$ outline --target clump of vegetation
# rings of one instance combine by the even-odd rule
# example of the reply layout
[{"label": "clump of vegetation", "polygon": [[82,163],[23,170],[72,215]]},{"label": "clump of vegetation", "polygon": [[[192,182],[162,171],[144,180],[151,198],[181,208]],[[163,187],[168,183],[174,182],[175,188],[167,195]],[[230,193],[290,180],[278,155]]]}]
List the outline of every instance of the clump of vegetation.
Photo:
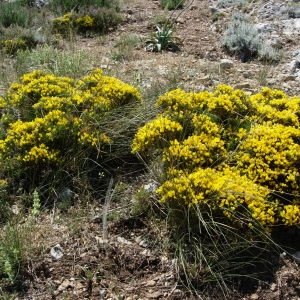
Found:
[{"label": "clump of vegetation", "polygon": [[219,0],[217,4],[218,7],[225,8],[233,6],[237,6],[239,7],[245,5],[247,2],[247,0]]},{"label": "clump of vegetation", "polygon": [[222,41],[223,45],[230,54],[235,55],[243,62],[246,62],[254,58],[258,57],[262,60],[270,62],[278,61],[280,57],[278,52],[270,46],[265,44],[261,39],[259,35],[257,30],[254,25],[248,22],[244,15],[234,15],[233,19],[228,28]]},{"label": "clump of vegetation", "polygon": [[174,238],[183,277],[193,286],[216,280],[222,286],[228,280],[241,276],[254,276],[259,264],[266,263],[270,244],[268,233],[278,226],[298,226],[300,221],[299,194],[300,175],[299,170],[300,148],[299,112],[300,98],[290,98],[280,91],[267,88],[256,94],[250,95],[225,85],[221,85],[213,92],[188,93],[178,89],[169,92],[158,98],[156,105],[160,107],[162,113],[138,130],[132,144],[132,152],[157,161],[160,156],[162,163],[157,181],[161,183],[156,191],[170,221],[175,227]]},{"label": "clump of vegetation", "polygon": [[23,50],[27,48],[26,43],[24,40],[20,39],[9,39],[7,40],[0,40],[0,49],[4,50],[7,54],[11,55],[15,54],[18,50]]},{"label": "clump of vegetation", "polygon": [[178,9],[182,8],[184,4],[185,1],[183,0],[160,0],[160,4],[163,9],[171,10]]},{"label": "clump of vegetation", "polygon": [[298,225],[300,214],[298,203],[299,170],[298,165],[300,149],[299,138],[300,134],[299,127],[298,111],[300,102],[299,98],[290,99],[282,92],[265,88],[260,93],[250,96],[238,90],[234,90],[227,86],[221,84],[215,92],[187,93],[181,90],[174,90],[158,98],[157,104],[165,111],[154,120],[148,123],[138,131],[133,142],[133,152],[139,151],[143,152],[155,149],[161,149],[164,168],[163,182],[157,191],[161,196],[161,201],[189,207],[195,205],[217,212],[222,212],[225,216],[234,221],[239,220],[238,215],[242,214],[250,227],[257,222],[269,230],[275,225],[281,224],[290,225]]},{"label": "clump of vegetation", "polygon": [[75,78],[79,78],[83,74],[88,72],[94,68],[96,59],[93,55],[84,51],[75,49],[73,50],[64,50],[58,49],[53,46],[48,46],[46,45],[37,49],[21,51],[17,53],[16,58],[15,69],[19,77],[26,73],[28,73],[35,69],[38,69],[44,71],[49,72],[56,76],[65,76]]},{"label": "clump of vegetation", "polygon": [[0,99],[1,113],[0,157],[1,169],[1,177],[5,179],[10,178],[11,184],[17,184],[21,179],[27,182],[27,188],[39,186],[44,179],[44,183],[52,176],[57,177],[60,171],[72,177],[81,173],[80,168],[89,165],[85,160],[96,161],[111,151],[111,146],[114,142],[112,137],[108,135],[102,121],[115,109],[140,100],[140,94],[136,89],[112,77],[104,76],[98,68],[78,81],[67,77],[59,77],[38,70],[22,76],[20,83],[15,83],[11,85],[6,95]]},{"label": "clump of vegetation", "polygon": [[17,1],[9,2],[3,1],[1,2],[0,3],[0,26],[7,27],[11,26],[12,25],[17,25],[21,27],[28,28],[32,25],[32,20],[30,12],[26,7],[24,7]]},{"label": "clump of vegetation", "polygon": [[9,55],[15,55],[18,51],[35,48],[39,42],[37,37],[34,31],[30,29],[24,28],[17,25],[11,25],[11,26],[7,28],[3,27],[0,27],[0,49],[5,53]]},{"label": "clump of vegetation", "polygon": [[119,24],[122,19],[120,15],[116,11],[112,9],[92,7],[88,7],[90,8],[82,9],[78,12],[69,12],[60,17],[53,19],[53,31],[56,33],[69,34],[75,32],[86,34],[94,32],[100,33],[106,33],[110,29],[115,27]]},{"label": "clump of vegetation", "polygon": [[66,13],[72,11],[79,11],[83,8],[96,7],[107,9],[112,9],[116,11],[120,10],[119,4],[117,0],[82,0],[84,1],[78,0],[52,0],[50,6],[51,10],[59,14],[64,13]]},{"label": "clump of vegetation", "polygon": [[179,39],[178,37],[174,35],[174,28],[172,24],[167,23],[162,26],[163,27],[156,26],[156,32],[151,35],[149,40],[147,41],[146,42],[146,49],[150,51],[156,52],[160,52],[164,50],[175,52],[175,51],[179,51]]},{"label": "clump of vegetation", "polygon": [[138,46],[140,42],[140,38],[138,36],[125,34],[126,35],[122,35],[115,45],[115,49],[116,49],[112,54],[112,58],[117,61],[124,60],[132,58],[133,52],[134,49]]}]

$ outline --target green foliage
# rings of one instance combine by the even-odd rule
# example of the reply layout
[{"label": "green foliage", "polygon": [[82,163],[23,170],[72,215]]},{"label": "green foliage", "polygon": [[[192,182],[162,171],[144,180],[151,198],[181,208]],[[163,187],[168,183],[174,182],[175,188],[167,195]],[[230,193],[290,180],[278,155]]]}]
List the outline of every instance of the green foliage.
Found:
[{"label": "green foliage", "polygon": [[51,9],[56,12],[60,14],[62,13],[66,13],[72,11],[79,11],[83,8],[85,8],[92,7],[96,9],[96,7],[101,8],[112,9],[116,11],[119,11],[119,5],[118,1],[114,0],[61,0],[53,0],[50,5]]},{"label": "green foliage", "polygon": [[21,4],[17,1],[13,1],[15,2],[0,2],[0,26],[7,27],[11,26],[12,25],[17,25],[22,27],[29,28],[31,25],[31,17],[30,13],[28,9],[20,5]]},{"label": "green foliage", "polygon": [[98,34],[102,34],[107,32],[111,29],[116,27],[120,22],[122,20],[120,14],[115,10],[111,8],[87,7],[89,8],[84,8],[77,12],[72,11],[67,13],[61,17],[56,18],[52,21],[53,23],[53,32],[68,35],[72,34],[73,32],[77,32],[83,34],[88,34],[97,32]]},{"label": "green foliage", "polygon": [[[27,183],[27,188],[34,187],[47,182],[54,182],[53,178],[59,179],[59,174],[67,174],[71,178],[84,173],[85,168],[89,167],[89,161],[96,162],[106,156],[110,156],[111,146],[114,142],[110,133],[111,124],[106,125],[105,121],[112,111],[132,103],[137,103],[140,99],[140,94],[136,89],[114,78],[103,75],[101,70],[95,70],[78,81],[67,77],[58,77],[39,71],[35,71],[22,77],[20,83],[12,84],[4,98],[0,98],[2,113],[0,118],[2,134],[0,142],[0,149],[1,177],[12,176],[13,183],[17,184],[22,177]],[[65,177],[63,184],[66,186],[68,183]],[[16,169],[20,174],[15,174]]]},{"label": "green foliage", "polygon": [[224,18],[225,17],[225,13],[221,12],[218,12],[214,13],[211,17],[212,21],[215,22],[219,20]]},{"label": "green foliage", "polygon": [[52,73],[53,75],[60,76],[66,76],[74,78],[77,78],[86,73],[90,70],[94,68],[96,59],[92,54],[82,50],[64,50],[58,49],[52,46],[45,45],[45,46],[32,50],[19,51],[16,56],[16,60],[15,67],[17,73],[19,77],[26,73],[28,73],[34,69],[37,69]]},{"label": "green foliage", "polygon": [[39,194],[37,190],[34,190],[33,195],[33,206],[31,211],[31,215],[34,217],[37,217],[35,216],[39,215],[41,207],[41,201],[39,197]]},{"label": "green foliage", "polygon": [[175,208],[198,206],[203,211],[212,211],[216,216],[222,214],[237,226],[261,226],[269,230],[275,225],[298,225],[300,219],[299,196],[299,169],[300,137],[298,112],[300,103],[300,98],[288,98],[283,92],[264,88],[260,93],[250,96],[239,90],[235,90],[222,84],[214,92],[186,93],[179,89],[167,93],[159,98],[157,104],[165,111],[155,119],[149,122],[137,132],[132,146],[134,152],[139,151],[146,154],[161,152],[164,169],[161,186],[156,190],[161,196],[161,202],[168,203]]},{"label": "green foliage", "polygon": [[35,47],[37,45],[37,41],[35,37],[35,35],[33,31],[29,29],[26,29],[17,25],[11,25],[11,26],[7,28],[3,27],[0,27],[0,50],[4,51],[7,54],[11,55],[15,55],[18,51],[27,49],[31,49]]},{"label": "green foliage", "polygon": [[125,34],[121,36],[119,40],[115,45],[116,50],[112,54],[112,58],[117,61],[130,59],[133,55],[133,51],[138,44],[139,44],[140,40],[138,36]]},{"label": "green foliage", "polygon": [[179,51],[179,38],[174,35],[174,29],[172,25],[166,24],[162,27],[156,26],[157,31],[150,36],[150,40],[146,41],[146,49],[150,51],[156,52],[160,52],[164,50],[171,51],[176,52],[174,51]]},{"label": "green foliage", "polygon": [[18,280],[20,276],[22,267],[24,262],[24,257],[25,233],[21,229],[14,225],[8,225],[2,233],[0,237],[0,277],[5,276],[11,284],[15,284]]},{"label": "green foliage", "polygon": [[182,8],[185,1],[186,0],[160,0],[160,4],[163,9],[171,10],[178,9]]},{"label": "green foliage", "polygon": [[236,16],[234,17],[227,30],[224,38],[222,42],[226,49],[232,54],[236,55],[244,62],[245,62],[258,55],[258,52],[260,47],[261,41],[258,35],[257,31],[253,25],[248,23],[245,19],[242,19]]},{"label": "green foliage", "polygon": [[7,191],[8,186],[8,182],[5,180],[0,180],[0,224],[1,224],[6,222],[11,211],[9,204],[8,189]]}]

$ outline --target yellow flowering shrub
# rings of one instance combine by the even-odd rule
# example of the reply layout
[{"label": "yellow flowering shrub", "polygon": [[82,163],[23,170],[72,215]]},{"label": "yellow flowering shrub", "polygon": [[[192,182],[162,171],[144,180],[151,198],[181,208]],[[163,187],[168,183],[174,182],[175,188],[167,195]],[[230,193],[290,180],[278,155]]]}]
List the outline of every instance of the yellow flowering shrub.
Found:
[{"label": "yellow flowering shrub", "polygon": [[221,213],[235,223],[241,215],[252,226],[256,221],[269,230],[276,224],[299,225],[300,221],[299,211],[300,157],[300,132],[299,123],[300,97],[289,98],[281,91],[265,88],[257,94],[252,95],[225,85],[220,85],[213,92],[187,93],[178,88],[159,97],[156,103],[163,111],[156,119],[151,121],[138,130],[132,144],[132,151],[147,155],[150,149],[160,149],[163,166],[163,181],[157,191],[163,201],[179,207],[197,205],[203,210],[214,211],[217,216]]},{"label": "yellow flowering shrub", "polygon": [[141,97],[137,89],[128,85],[117,79],[105,76],[100,69],[96,69],[86,76],[78,80],[65,77],[59,77],[39,71],[35,71],[21,77],[20,82],[12,84],[4,97],[0,98],[0,161],[2,165],[12,160],[18,161],[20,169],[36,169],[44,164],[59,166],[64,165],[79,153],[87,158],[94,159],[105,152],[105,146],[114,142],[101,126],[101,121],[111,110],[132,102],[139,102]]},{"label": "yellow flowering shrub", "polygon": [[119,24],[122,19],[119,13],[117,8],[109,8],[93,6],[89,8],[82,8],[76,11],[69,12],[62,16],[52,20],[52,27],[54,33],[68,34],[75,32],[81,33],[85,34],[94,32],[101,33],[105,33],[114,28]]},{"label": "yellow flowering shrub", "polygon": [[26,41],[22,39],[18,39],[16,38],[17,39],[12,39],[0,40],[0,49],[4,50],[7,54],[13,55],[14,54],[19,50],[23,50],[27,48],[28,46],[26,43]]}]

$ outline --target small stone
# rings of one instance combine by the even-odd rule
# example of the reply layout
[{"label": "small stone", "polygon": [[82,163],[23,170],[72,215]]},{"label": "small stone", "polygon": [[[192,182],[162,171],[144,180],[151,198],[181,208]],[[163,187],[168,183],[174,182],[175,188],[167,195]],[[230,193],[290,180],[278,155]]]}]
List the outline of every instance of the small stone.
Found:
[{"label": "small stone", "polygon": [[231,60],[227,59],[221,59],[220,62],[219,66],[221,70],[228,70],[233,68],[234,67],[234,63]]},{"label": "small stone", "polygon": [[201,78],[199,78],[199,82],[205,84],[203,83],[207,83],[211,81],[211,77],[208,75],[206,76],[205,76]]},{"label": "small stone", "polygon": [[156,282],[154,280],[150,280],[148,281],[144,284],[148,287],[152,287],[156,285]]},{"label": "small stone", "polygon": [[159,291],[154,292],[150,293],[150,292],[146,294],[146,298],[153,299],[157,299],[163,296],[163,293]]},{"label": "small stone", "polygon": [[148,243],[142,240],[142,241],[139,242],[139,246],[144,247],[142,248],[147,248],[148,247]]},{"label": "small stone", "polygon": [[117,238],[117,242],[121,243],[122,244],[127,244],[128,245],[133,243],[129,241],[122,237],[118,236]]},{"label": "small stone", "polygon": [[255,293],[256,294],[252,294],[249,299],[254,300],[255,300],[259,299],[259,295]]},{"label": "small stone", "polygon": [[62,258],[63,256],[63,250],[61,246],[59,245],[61,244],[59,244],[55,245],[55,246],[51,248],[50,252],[51,256],[54,260],[58,260]]},{"label": "small stone", "polygon": [[176,289],[172,292],[171,297],[173,299],[182,299],[184,295],[183,291],[180,290],[180,289]]},{"label": "small stone", "polygon": [[291,81],[295,81],[296,80],[296,76],[294,75],[283,75],[282,77],[281,75],[280,81],[287,82]]},{"label": "small stone", "polygon": [[235,85],[235,89],[249,89],[251,86],[249,82],[243,82],[245,83],[240,83]]}]

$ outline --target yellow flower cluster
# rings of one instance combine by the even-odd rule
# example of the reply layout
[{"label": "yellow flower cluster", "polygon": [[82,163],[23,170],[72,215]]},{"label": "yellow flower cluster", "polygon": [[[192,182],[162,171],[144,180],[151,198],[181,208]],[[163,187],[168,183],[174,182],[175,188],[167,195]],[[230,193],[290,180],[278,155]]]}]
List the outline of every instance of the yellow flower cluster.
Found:
[{"label": "yellow flower cluster", "polygon": [[74,28],[80,31],[84,31],[95,28],[96,27],[96,23],[94,19],[94,18],[89,15],[85,15],[77,18],[76,14],[69,12],[62,16],[54,19],[52,21],[53,28],[56,33],[68,33],[69,30]]},{"label": "yellow flower cluster", "polygon": [[265,88],[254,96],[225,85],[220,85],[214,92],[187,93],[179,89],[171,91],[159,97],[156,104],[163,109],[163,113],[139,129],[132,144],[132,152],[143,152],[147,154],[147,150],[156,148],[161,150],[164,167],[164,181],[157,191],[161,196],[161,201],[168,201],[187,206],[198,205],[214,211],[221,210],[226,217],[236,221],[238,212],[251,225],[253,219],[268,229],[277,224],[293,225],[299,224],[300,144],[299,114],[300,108],[300,98],[296,97],[290,98],[280,91]]},{"label": "yellow flower cluster", "polygon": [[73,25],[72,14],[73,13],[69,12],[62,16],[54,19],[52,20],[53,30],[57,33],[64,33],[68,32]]},{"label": "yellow flower cluster", "polygon": [[299,205],[285,205],[282,210],[281,209],[280,215],[284,222],[284,224],[289,225],[300,224],[300,210]]},{"label": "yellow flower cluster", "polygon": [[79,18],[78,17],[75,21],[75,24],[79,26],[81,28],[89,28],[94,26],[95,24],[94,25],[94,20],[91,16],[87,15],[84,16]]},{"label": "yellow flower cluster", "polygon": [[169,117],[160,115],[154,120],[149,122],[136,133],[135,138],[133,142],[132,147],[133,152],[139,151],[151,147],[160,147],[167,140],[173,140],[179,135],[183,128],[178,122],[172,121]]},{"label": "yellow flower cluster", "polygon": [[180,142],[177,140],[170,141],[170,145],[164,152],[163,161],[173,166],[177,166],[181,169],[189,169],[190,171],[194,169],[194,167],[205,166],[212,166],[214,162],[223,158],[226,153],[224,146],[224,142],[217,136],[211,136],[205,133],[197,135],[192,135],[188,137],[182,142]]},{"label": "yellow flower cluster", "polygon": [[251,119],[256,122],[260,122],[266,121],[274,123],[272,124],[279,123],[285,125],[300,127],[299,118],[300,97],[294,97],[290,98],[281,91],[277,90],[272,90],[268,88],[263,88],[261,92],[251,96],[250,99],[252,106],[255,111]]},{"label": "yellow flower cluster", "polygon": [[272,121],[267,123],[259,124],[253,126],[248,135],[240,145],[239,151],[235,158],[240,169],[244,171],[248,178],[259,184],[266,186],[270,189],[279,192],[283,192],[296,194],[299,193],[299,172],[300,150],[300,129],[295,127],[287,126],[280,124],[272,124]]},{"label": "yellow flower cluster", "polygon": [[59,163],[63,162],[64,153],[66,148],[70,154],[81,146],[85,149],[93,149],[99,152],[101,147],[112,142],[109,136],[102,132],[99,124],[104,115],[114,108],[131,102],[140,101],[141,97],[136,89],[118,80],[103,75],[101,70],[96,69],[89,75],[77,81],[66,77],[59,77],[39,71],[35,71],[22,77],[19,83],[15,83],[11,85],[5,97],[0,99],[1,118],[0,157],[1,163],[7,158],[14,158],[21,162],[28,163],[52,162]]},{"label": "yellow flower cluster", "polygon": [[0,49],[3,49],[6,53],[10,54],[14,54],[19,50],[23,50],[27,48],[26,42],[24,40],[20,39],[9,39],[7,40],[0,40]]}]

